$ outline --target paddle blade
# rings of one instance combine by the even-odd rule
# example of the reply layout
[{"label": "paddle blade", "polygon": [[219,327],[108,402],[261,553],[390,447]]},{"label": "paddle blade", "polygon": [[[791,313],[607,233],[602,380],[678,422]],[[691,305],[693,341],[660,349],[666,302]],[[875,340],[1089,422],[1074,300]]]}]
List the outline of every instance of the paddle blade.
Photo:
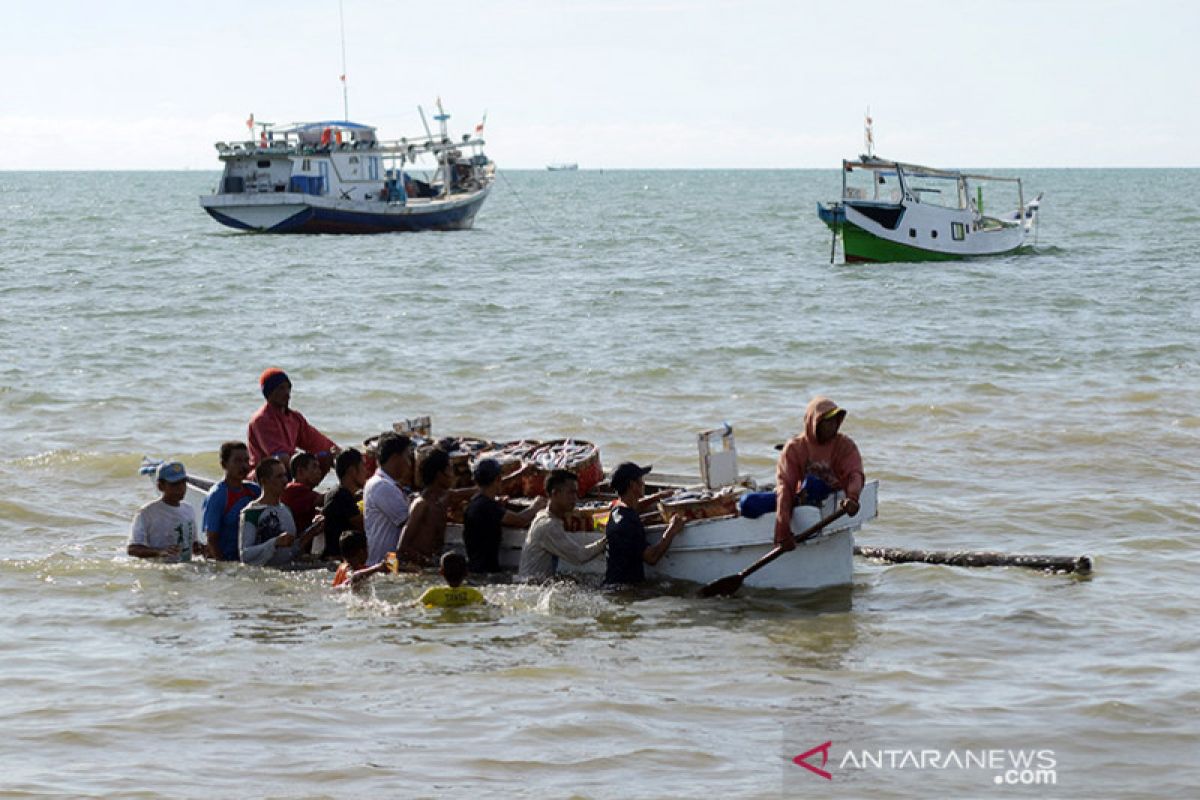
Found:
[{"label": "paddle blade", "polygon": [[737,592],[743,584],[744,578],[741,574],[733,574],[718,579],[702,587],[699,593],[700,597],[706,598],[718,596],[729,596]]}]

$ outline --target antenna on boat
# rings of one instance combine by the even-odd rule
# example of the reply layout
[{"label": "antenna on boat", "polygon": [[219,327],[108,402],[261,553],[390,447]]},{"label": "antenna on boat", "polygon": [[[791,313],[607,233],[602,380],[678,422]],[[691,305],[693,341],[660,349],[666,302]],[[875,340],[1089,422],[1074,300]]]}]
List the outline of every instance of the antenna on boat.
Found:
[{"label": "antenna on boat", "polygon": [[870,107],[868,106],[865,114],[864,141],[866,149],[866,154],[868,158],[873,157],[874,153],[873,122],[870,112]]},{"label": "antenna on boat", "polygon": [[343,115],[343,120],[349,121],[348,108],[348,95],[346,69],[346,54],[344,25],[343,2],[339,0],[339,18],[341,37],[341,46],[342,68],[340,79],[343,85],[343,102],[344,106]]},{"label": "antenna on boat", "polygon": [[432,142],[434,138],[428,124],[422,105],[417,105],[423,126],[430,141]]},{"label": "antenna on boat", "polygon": [[446,141],[448,137],[447,126],[447,122],[450,117],[444,110],[439,96],[436,102],[438,114],[434,115],[434,119],[440,123],[440,131],[443,141]]},{"label": "antenna on boat", "polygon": [[[438,113],[433,117],[439,124],[441,143],[449,143],[447,124],[450,115],[446,114],[439,95],[436,101]],[[449,156],[449,149],[442,149],[441,158],[443,174],[443,189],[442,196],[449,196],[452,184]]]}]

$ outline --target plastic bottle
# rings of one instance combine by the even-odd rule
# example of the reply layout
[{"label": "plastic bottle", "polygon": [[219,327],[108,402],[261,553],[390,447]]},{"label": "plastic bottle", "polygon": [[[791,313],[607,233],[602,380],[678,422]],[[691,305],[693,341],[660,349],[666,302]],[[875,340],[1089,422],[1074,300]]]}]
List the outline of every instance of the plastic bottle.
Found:
[{"label": "plastic bottle", "polygon": [[179,555],[177,559],[181,562],[190,562],[192,555],[192,537],[188,532],[188,526],[181,524],[177,526]]}]

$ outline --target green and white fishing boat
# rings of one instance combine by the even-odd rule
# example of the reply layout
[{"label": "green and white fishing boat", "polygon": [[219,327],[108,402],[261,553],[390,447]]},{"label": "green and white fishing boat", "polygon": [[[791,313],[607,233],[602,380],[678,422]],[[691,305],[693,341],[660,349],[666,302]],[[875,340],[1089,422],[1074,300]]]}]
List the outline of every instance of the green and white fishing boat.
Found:
[{"label": "green and white fishing boat", "polygon": [[[1041,197],[1025,203],[1021,179],[939,169],[863,155],[858,160],[842,162],[843,187],[841,201],[818,205],[819,218],[830,227],[834,235],[831,258],[835,255],[838,235],[842,238],[845,263],[940,261],[1011,253],[1024,245],[1036,228]],[[992,216],[984,212],[985,188],[991,194],[1015,195],[1011,206]]]}]

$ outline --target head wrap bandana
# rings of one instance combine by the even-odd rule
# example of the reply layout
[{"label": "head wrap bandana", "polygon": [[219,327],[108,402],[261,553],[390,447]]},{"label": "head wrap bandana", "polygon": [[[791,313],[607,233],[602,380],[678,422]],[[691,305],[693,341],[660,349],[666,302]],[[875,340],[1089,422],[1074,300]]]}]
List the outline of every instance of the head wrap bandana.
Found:
[{"label": "head wrap bandana", "polygon": [[285,372],[278,368],[270,368],[261,373],[259,381],[264,398],[268,398],[274,390],[284,382],[291,382]]}]

